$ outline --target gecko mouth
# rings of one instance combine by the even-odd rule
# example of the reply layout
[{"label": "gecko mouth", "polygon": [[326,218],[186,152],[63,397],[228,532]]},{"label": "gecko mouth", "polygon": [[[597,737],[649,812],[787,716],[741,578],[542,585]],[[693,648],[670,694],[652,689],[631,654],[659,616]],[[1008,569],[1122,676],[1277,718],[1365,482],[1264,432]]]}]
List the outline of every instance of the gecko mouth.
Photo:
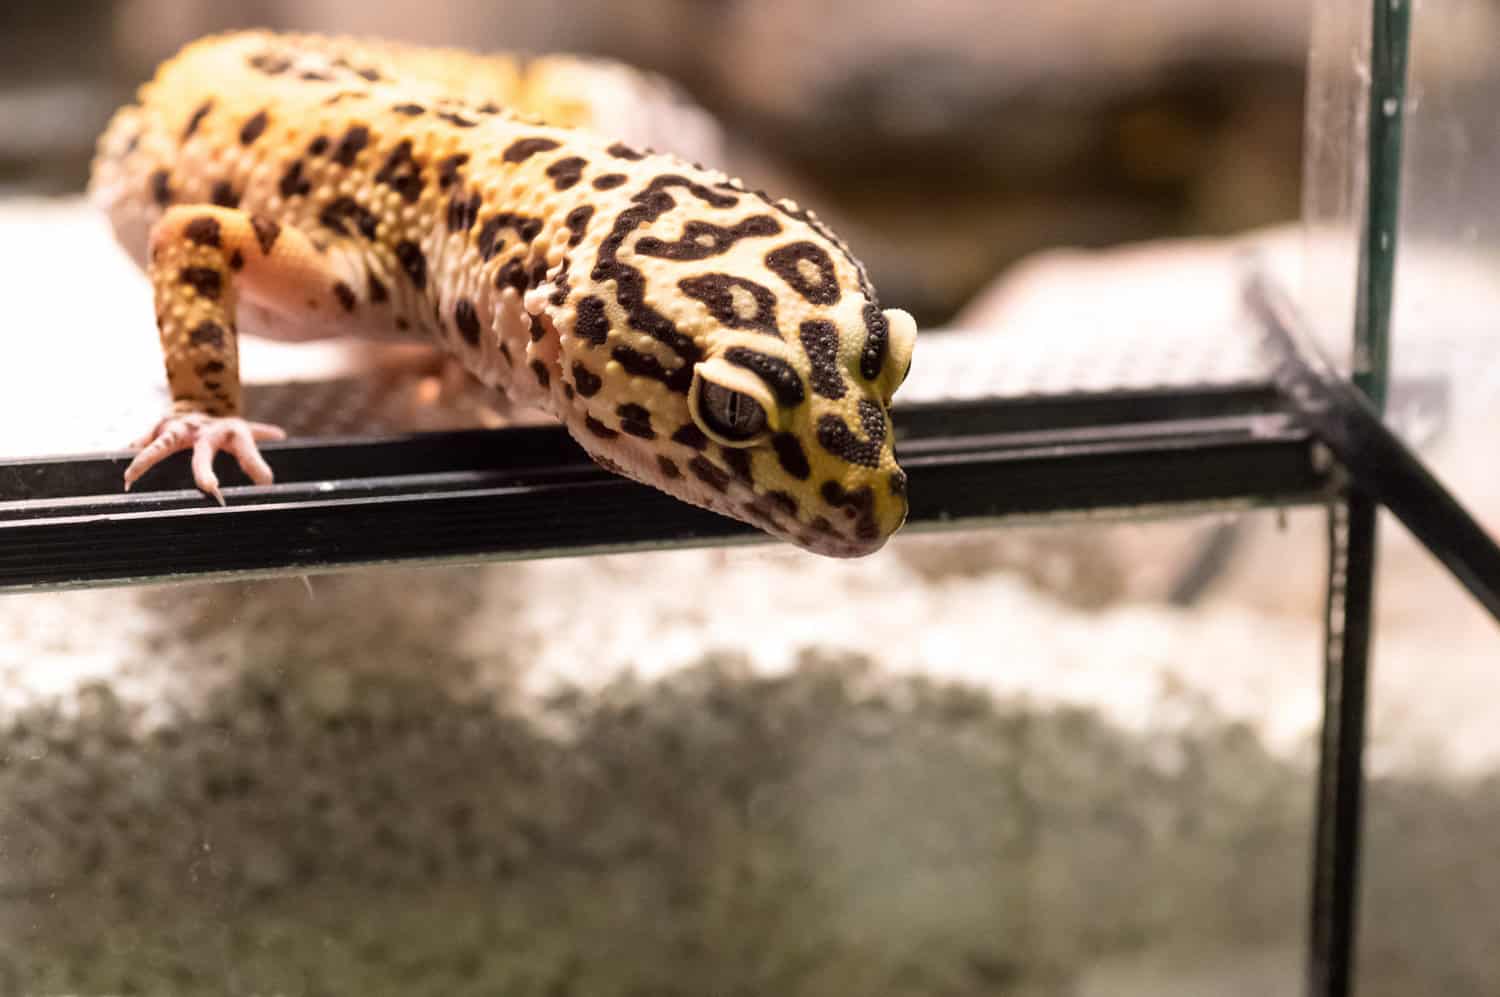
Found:
[{"label": "gecko mouth", "polygon": [[[867,485],[851,491],[835,485],[825,486],[823,500],[828,506],[828,515],[816,514],[808,516],[788,494],[758,492],[751,484],[708,462],[700,454],[686,458],[678,476],[661,480],[662,456],[647,446],[614,447],[611,453],[603,453],[587,437],[575,435],[593,460],[604,469],[654,488],[687,503],[749,524],[772,536],[818,554],[841,558],[856,558],[877,552],[895,531],[878,525],[872,489]],[[896,525],[905,517],[904,504]],[[679,462],[668,460],[676,469]]]}]

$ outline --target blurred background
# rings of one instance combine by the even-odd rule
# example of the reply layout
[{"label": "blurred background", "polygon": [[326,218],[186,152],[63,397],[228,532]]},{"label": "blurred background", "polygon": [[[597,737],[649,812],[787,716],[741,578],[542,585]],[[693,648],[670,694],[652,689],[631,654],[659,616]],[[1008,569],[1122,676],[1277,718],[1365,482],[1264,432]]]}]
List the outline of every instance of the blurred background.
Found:
[{"label": "blurred background", "polygon": [[1297,217],[1307,20],[1305,0],[1277,0],[1229,10],[1203,0],[1144,0],[1126,17],[1102,0],[1025,5],[982,0],[940,0],[919,6],[866,0],[507,0],[501,3],[407,2],[141,0],[41,3],[13,0],[0,11],[0,121],[0,183],[53,192],[82,188],[94,140],[111,109],[185,41],[205,33],[244,25],[375,36],[482,49],[586,52],[617,58],[673,77],[719,118],[732,142],[726,169],[819,207],[875,270],[877,287],[929,323],[944,321],[1005,265],[1046,246],[1096,246],[1170,235],[1232,232]]},{"label": "blurred background", "polygon": [[[777,546],[0,597],[0,993],[690,995],[1177,997],[1298,992],[1303,956],[1326,551],[1319,509],[901,536],[874,558],[838,565]],[[925,331],[907,397],[1230,381],[1249,368],[1236,302],[1239,253],[1253,246],[1318,309],[1328,341],[1346,343],[1362,143],[1364,1],[1074,0],[526,0],[387,2],[7,0],[0,16],[0,454],[116,447],[141,429],[119,411],[162,403],[148,293],[80,194],[95,137],[111,111],[186,39],[239,25],[369,35],[470,48],[594,53],[667,74],[721,123],[727,170],[817,208],[869,264],[884,302],[917,313]],[[1500,888],[1491,853],[1500,810],[1495,628],[1397,526],[1385,524],[1358,992],[1379,997],[1500,994],[1492,943]],[[1496,203],[1497,0],[1424,0],[1417,8],[1402,259],[1397,303],[1395,416],[1492,530],[1500,519],[1500,478],[1489,428],[1500,413]],[[1401,406],[1415,380],[1444,404]]]}]

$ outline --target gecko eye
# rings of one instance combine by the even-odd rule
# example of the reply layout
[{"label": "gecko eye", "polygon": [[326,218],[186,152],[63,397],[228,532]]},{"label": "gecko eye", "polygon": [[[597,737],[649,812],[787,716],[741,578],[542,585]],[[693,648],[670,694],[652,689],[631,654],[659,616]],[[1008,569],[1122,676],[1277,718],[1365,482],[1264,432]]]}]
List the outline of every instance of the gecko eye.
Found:
[{"label": "gecko eye", "polygon": [[711,382],[705,382],[699,393],[698,414],[705,430],[727,442],[736,443],[752,440],[764,431],[767,425],[767,417],[764,408],[750,396]]}]

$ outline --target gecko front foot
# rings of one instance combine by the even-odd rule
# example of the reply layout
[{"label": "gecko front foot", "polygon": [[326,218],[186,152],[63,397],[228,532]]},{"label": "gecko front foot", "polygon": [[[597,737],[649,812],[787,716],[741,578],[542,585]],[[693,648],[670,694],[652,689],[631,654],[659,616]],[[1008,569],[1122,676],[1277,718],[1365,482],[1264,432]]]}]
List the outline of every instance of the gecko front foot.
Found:
[{"label": "gecko front foot", "polygon": [[191,450],[193,476],[197,487],[223,505],[224,501],[212,464],[216,452],[223,451],[230,453],[248,477],[257,484],[270,484],[275,476],[259,452],[257,443],[285,439],[285,432],[273,425],[251,422],[238,417],[212,416],[200,413],[181,413],[165,417],[148,433],[134,442],[131,446],[141,448],[124,473],[124,487],[128,491],[136,480],[165,458],[178,451]]}]

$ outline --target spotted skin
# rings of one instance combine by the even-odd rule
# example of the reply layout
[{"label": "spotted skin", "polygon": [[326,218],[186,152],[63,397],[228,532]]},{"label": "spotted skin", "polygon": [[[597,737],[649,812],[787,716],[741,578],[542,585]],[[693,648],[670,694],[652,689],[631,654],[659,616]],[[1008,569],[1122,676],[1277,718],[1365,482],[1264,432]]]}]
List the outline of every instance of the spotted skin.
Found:
[{"label": "spotted skin", "polygon": [[237,343],[241,333],[296,340],[338,335],[427,341],[455,357],[477,379],[557,416],[600,465],[823,554],[854,557],[878,549],[906,518],[906,478],[895,462],[888,406],[910,363],[916,326],[905,312],[881,309],[862,266],[812,213],[748,188],[725,175],[607,137],[582,103],[563,99],[572,78],[552,59],[540,83],[516,60],[349,40],[252,32],[208,38],[184,49],[114,118],[100,141],[91,188],[123,243],[144,265],[152,283],[174,411],[144,441],[130,481],[175,449],[194,449],[196,469],[210,464],[214,448],[231,451],[257,480],[270,480],[253,443],[273,430],[242,422]]}]

